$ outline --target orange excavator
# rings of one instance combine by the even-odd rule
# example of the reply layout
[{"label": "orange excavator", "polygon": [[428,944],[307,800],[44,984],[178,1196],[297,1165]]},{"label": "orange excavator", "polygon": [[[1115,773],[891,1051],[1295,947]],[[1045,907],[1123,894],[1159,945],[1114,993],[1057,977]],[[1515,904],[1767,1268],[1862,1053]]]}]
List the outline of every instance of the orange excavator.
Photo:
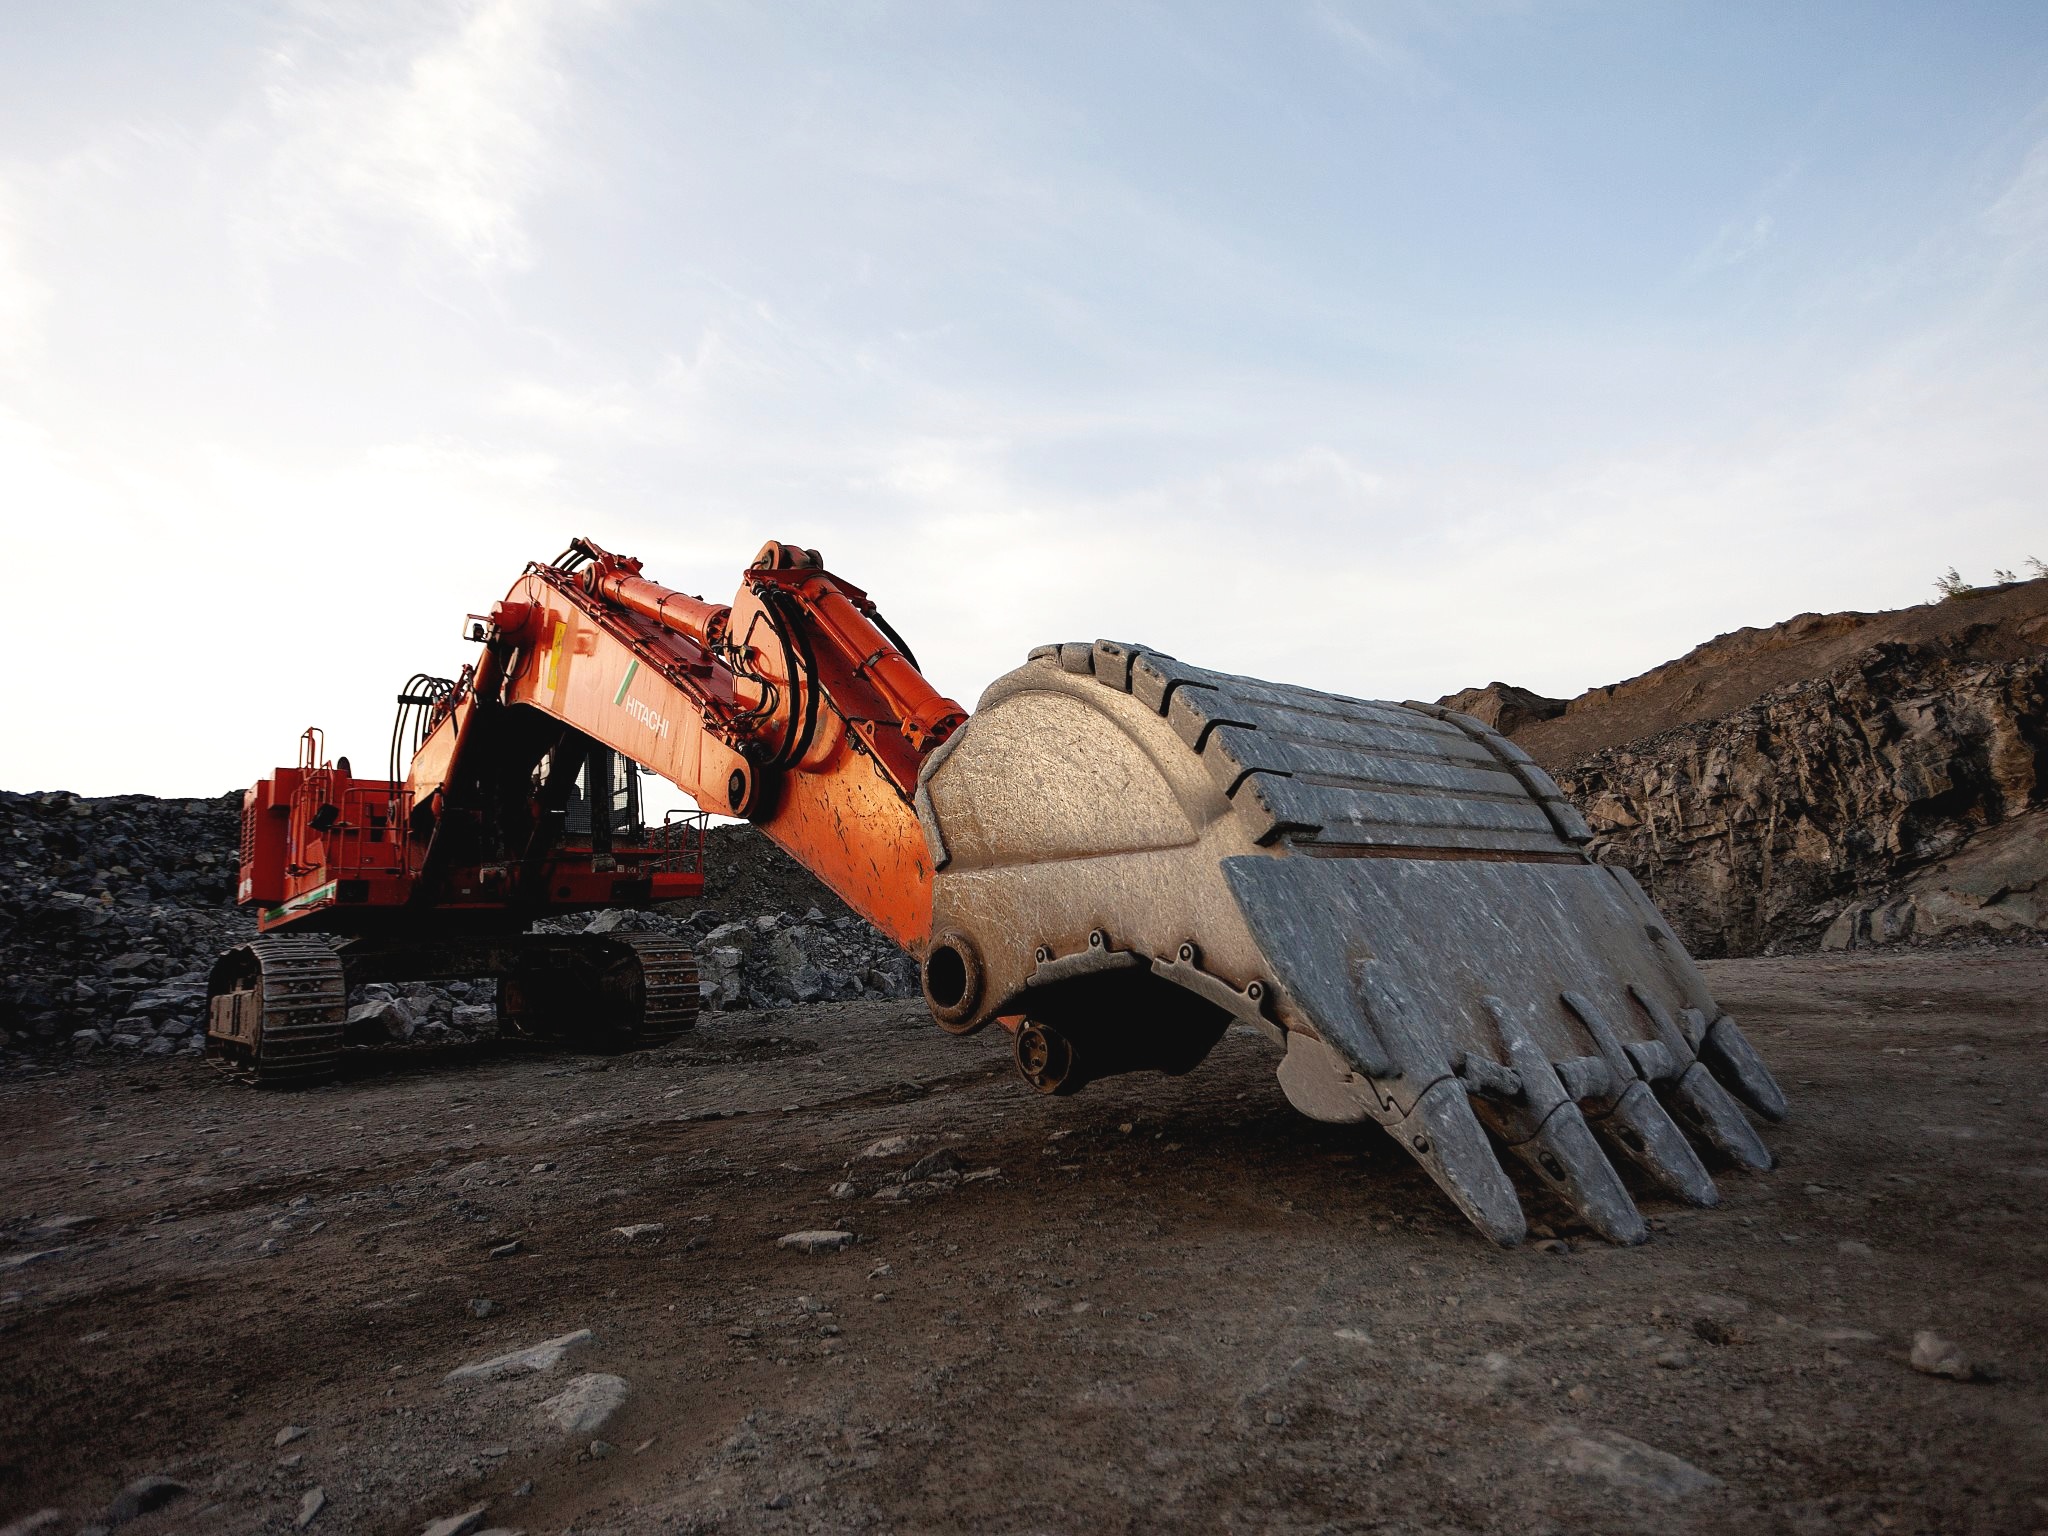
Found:
[{"label": "orange excavator", "polygon": [[[999,1024],[1029,1085],[1060,1095],[1117,1072],[1189,1072],[1238,1023],[1271,1039],[1285,1096],[1312,1118],[1383,1126],[1490,1239],[1513,1245],[1527,1225],[1500,1151],[1614,1242],[1642,1241],[1648,1230],[1616,1165],[1679,1201],[1718,1203],[1707,1161],[1762,1171],[1773,1163],[1749,1116],[1783,1117],[1781,1089],[1632,876],[1589,858],[1585,822],[1523,751],[1476,720],[1429,704],[1370,701],[1202,669],[1140,645],[1103,640],[1044,646],[987,689],[972,714],[934,689],[867,594],[829,572],[816,551],[770,541],[727,606],[659,586],[632,560],[580,539],[552,563],[529,565],[506,597],[466,630],[482,651],[454,680],[415,677],[401,696],[388,779],[359,780],[308,731],[297,767],[277,770],[244,796],[239,899],[259,906],[259,938],[224,954],[211,975],[207,1049],[223,1067],[260,1083],[310,1082],[335,1070],[351,985],[493,976],[506,1031],[612,1049],[661,1044],[695,1023],[698,985],[688,950],[660,934],[534,932],[536,918],[701,893],[705,811],[748,820],[917,959],[931,1016],[956,1035]],[[647,827],[637,797],[639,768],[679,785],[704,812]]]}]

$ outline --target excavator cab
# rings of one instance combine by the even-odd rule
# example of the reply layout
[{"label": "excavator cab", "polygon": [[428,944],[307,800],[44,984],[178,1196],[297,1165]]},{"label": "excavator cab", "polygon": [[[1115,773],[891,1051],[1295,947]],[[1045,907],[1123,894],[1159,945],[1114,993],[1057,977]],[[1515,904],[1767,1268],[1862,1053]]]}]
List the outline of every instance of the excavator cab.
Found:
[{"label": "excavator cab", "polygon": [[595,752],[580,754],[573,783],[564,812],[564,834],[571,839],[590,839],[600,834],[618,845],[640,842],[644,831],[639,765],[621,753],[600,746]]}]

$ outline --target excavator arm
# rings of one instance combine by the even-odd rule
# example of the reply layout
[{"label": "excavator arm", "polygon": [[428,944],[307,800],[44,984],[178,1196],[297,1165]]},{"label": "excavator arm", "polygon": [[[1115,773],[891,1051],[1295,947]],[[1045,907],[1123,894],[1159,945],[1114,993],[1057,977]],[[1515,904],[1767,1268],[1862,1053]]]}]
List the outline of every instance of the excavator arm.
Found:
[{"label": "excavator arm", "polygon": [[[489,617],[477,692],[510,709],[525,706],[568,726],[668,779],[704,807],[748,819],[898,945],[919,949],[929,927],[931,869],[912,803],[926,756],[965,720],[967,713],[928,684],[865,594],[826,571],[815,552],[770,542],[747,571],[732,605],[715,605],[645,580],[638,564],[579,539],[560,562],[531,567]],[[440,787],[415,779],[415,799]]]},{"label": "excavator arm", "polygon": [[[963,1035],[1000,1022],[1027,1083],[1057,1094],[1124,1071],[1191,1071],[1234,1024],[1271,1038],[1284,1094],[1310,1117],[1383,1126],[1486,1235],[1508,1245],[1524,1236],[1524,1199],[1554,1200],[1618,1243],[1648,1235],[1627,1180],[1695,1205],[1719,1201],[1709,1162],[1761,1171],[1773,1161],[1748,1117],[1782,1118],[1784,1095],[1655,908],[1627,873],[1590,860],[1586,825],[1539,766],[1482,723],[1428,704],[1361,700],[1203,669],[1142,646],[1107,641],[1044,646],[986,691],[972,716],[934,689],[867,596],[794,545],[766,544],[727,605],[654,584],[635,562],[580,539],[556,562],[532,565],[471,632],[483,653],[458,681],[429,691],[423,732],[405,775],[344,795],[310,749],[286,795],[283,770],[251,791],[244,843],[244,897],[270,901],[263,939],[217,967],[211,1040],[228,1063],[261,1066],[265,1030],[290,1043],[334,1013],[354,976],[441,974],[458,965],[496,975],[509,1024],[556,1035],[594,999],[613,1040],[652,1044],[679,1027],[686,962],[656,939],[526,934],[533,916],[689,893],[674,843],[611,819],[618,775],[640,765],[684,789],[704,808],[747,819],[919,960],[926,1002],[940,1027]],[[318,1045],[282,1047],[273,1078],[322,1070]],[[562,807],[577,792],[594,809],[579,841]],[[376,878],[337,879],[337,862],[381,860]],[[306,933],[349,934],[327,966]]]}]

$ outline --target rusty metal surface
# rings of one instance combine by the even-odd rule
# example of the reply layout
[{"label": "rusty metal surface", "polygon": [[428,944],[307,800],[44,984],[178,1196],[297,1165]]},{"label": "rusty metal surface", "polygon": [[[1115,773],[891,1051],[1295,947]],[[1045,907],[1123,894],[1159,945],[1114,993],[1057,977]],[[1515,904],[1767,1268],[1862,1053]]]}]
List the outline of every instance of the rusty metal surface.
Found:
[{"label": "rusty metal surface", "polygon": [[1585,822],[1528,756],[1475,720],[1433,706],[1358,699],[1212,672],[1133,645],[1051,645],[990,687],[965,727],[926,766],[916,802],[934,874],[932,959],[953,951],[974,995],[948,998],[948,1028],[969,1029],[995,1018],[1025,1021],[1019,1059],[1036,1086],[1061,1093],[1118,1070],[1188,1071],[1233,1020],[1260,1025],[1283,1049],[1278,1075],[1292,1103],[1315,1118],[1381,1124],[1490,1238],[1509,1244],[1523,1237],[1526,1217],[1508,1163],[1617,1243],[1648,1235],[1614,1159],[1679,1199],[1708,1204],[1720,1197],[1694,1144],[1735,1167],[1768,1168],[1771,1157],[1743,1110],[1781,1118],[1784,1097],[1736,1023],[1718,1008],[1676,937],[1628,874],[1587,860]]}]

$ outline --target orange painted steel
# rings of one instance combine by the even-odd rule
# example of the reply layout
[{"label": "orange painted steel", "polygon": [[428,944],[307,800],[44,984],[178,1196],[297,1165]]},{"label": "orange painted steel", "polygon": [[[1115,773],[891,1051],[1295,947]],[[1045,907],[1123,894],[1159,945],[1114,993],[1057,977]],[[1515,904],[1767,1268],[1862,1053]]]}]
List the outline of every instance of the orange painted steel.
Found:
[{"label": "orange painted steel", "polygon": [[730,606],[714,604],[665,587],[621,569],[599,577],[596,594],[712,647],[722,642],[730,615]]},{"label": "orange painted steel", "polygon": [[929,932],[931,868],[913,805],[917,766],[967,712],[934,689],[870,619],[867,597],[815,565],[801,570],[750,569],[735,604],[721,607],[641,578],[638,563],[578,540],[589,568],[531,567],[499,606],[519,623],[498,640],[510,650],[500,698],[546,713],[663,776],[707,809],[745,816],[875,926],[909,949],[921,950]]},{"label": "orange painted steel", "polygon": [[[874,621],[875,609],[865,594],[825,572],[812,559],[802,564],[787,561],[788,547],[770,543],[747,576],[754,586],[776,585],[791,593],[811,618],[820,636],[829,639],[837,652],[874,691],[892,713],[905,740],[921,753],[935,746],[966,720],[966,712],[956,703],[938,692]],[[787,573],[771,578],[769,571]]]}]

